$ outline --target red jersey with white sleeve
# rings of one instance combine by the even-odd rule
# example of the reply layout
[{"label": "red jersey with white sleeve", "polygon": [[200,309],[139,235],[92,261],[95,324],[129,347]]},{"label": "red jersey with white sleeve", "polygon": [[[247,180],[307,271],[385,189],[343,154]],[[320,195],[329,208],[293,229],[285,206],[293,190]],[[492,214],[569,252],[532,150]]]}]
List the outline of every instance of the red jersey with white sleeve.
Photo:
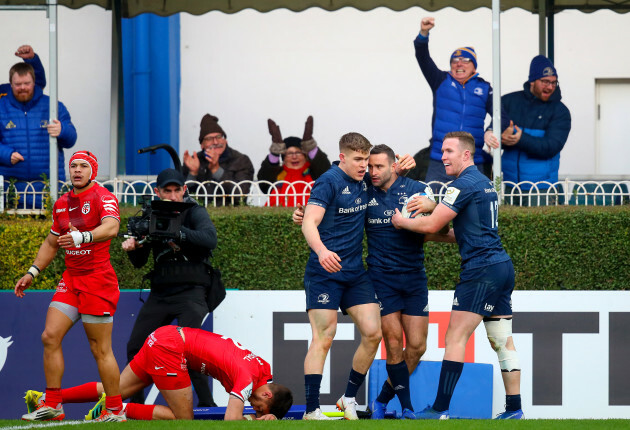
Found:
[{"label": "red jersey with white sleeve", "polygon": [[[93,230],[100,225],[104,218],[111,217],[120,222],[118,199],[104,187],[95,183],[90,189],[78,194],[74,194],[74,189],[64,195],[55,202],[53,209],[53,224],[50,231],[53,235],[60,236],[67,234],[70,230],[69,223],[81,232]],[[70,274],[77,275],[87,274],[107,267],[111,267],[109,250],[110,240],[104,242],[81,244],[71,249],[65,249],[65,261],[66,269]]]},{"label": "red jersey with white sleeve", "polygon": [[220,382],[227,392],[244,401],[251,396],[252,391],[272,381],[272,376],[269,363],[230,338],[202,330],[189,328],[182,328],[185,338],[184,354],[187,361],[188,368],[212,377]]}]

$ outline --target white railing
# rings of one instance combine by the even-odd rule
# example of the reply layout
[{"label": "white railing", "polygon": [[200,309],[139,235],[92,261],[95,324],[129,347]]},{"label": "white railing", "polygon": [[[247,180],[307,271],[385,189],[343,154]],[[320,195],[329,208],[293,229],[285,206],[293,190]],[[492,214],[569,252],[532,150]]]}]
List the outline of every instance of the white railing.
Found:
[{"label": "white railing", "polygon": [[[555,183],[544,182],[540,183],[522,182],[517,184],[509,182],[504,183],[503,203],[510,205],[536,206],[549,205],[581,205],[610,206],[630,204],[630,181],[577,181],[568,179]],[[204,182],[188,181],[187,185],[193,191],[189,194],[202,204],[209,206],[241,205],[260,206],[271,205],[293,206],[306,203],[313,183],[280,181],[273,183],[267,181],[217,182]],[[18,192],[15,186],[0,178],[0,212],[27,214],[42,214],[41,203],[49,196],[42,180],[27,183],[22,191]],[[130,181],[117,178],[100,183],[115,194],[121,204],[136,206],[141,205],[142,195],[154,195],[155,181],[134,180]],[[437,197],[442,198],[449,184],[430,182],[438,190]],[[59,182],[60,195],[70,190],[70,183]],[[268,188],[267,192],[261,192],[261,187]],[[281,194],[280,191],[284,185],[288,186]],[[231,193],[226,193],[225,188],[231,188]]]}]

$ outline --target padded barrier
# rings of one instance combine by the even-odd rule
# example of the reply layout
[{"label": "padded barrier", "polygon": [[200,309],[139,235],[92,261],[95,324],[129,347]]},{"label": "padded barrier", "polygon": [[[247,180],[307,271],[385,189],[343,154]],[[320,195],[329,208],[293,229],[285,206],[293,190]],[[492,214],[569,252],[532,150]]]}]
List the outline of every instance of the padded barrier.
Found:
[{"label": "padded barrier", "polygon": [[[461,418],[488,419],[492,418],[492,408],[493,368],[492,364],[470,363],[465,363],[462,374],[459,380],[452,399],[449,411],[451,418]],[[428,405],[432,405],[435,399],[442,362],[422,361],[410,377],[411,399],[415,411],[420,411]],[[387,378],[386,360],[374,360],[368,375],[368,398],[370,402],[376,398],[384,382]],[[401,412],[401,406],[396,396],[387,406],[387,412],[396,411],[399,415]]]}]

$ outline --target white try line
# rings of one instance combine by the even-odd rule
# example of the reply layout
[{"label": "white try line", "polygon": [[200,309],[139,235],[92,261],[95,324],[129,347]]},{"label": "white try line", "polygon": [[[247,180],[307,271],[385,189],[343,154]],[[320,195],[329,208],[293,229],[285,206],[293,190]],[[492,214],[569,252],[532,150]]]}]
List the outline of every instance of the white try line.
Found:
[{"label": "white try line", "polygon": [[73,425],[90,423],[90,421],[81,421],[78,420],[74,421],[69,421],[53,422],[41,423],[19,426],[3,427],[3,430],[21,430],[25,429],[44,428],[60,426],[67,425]]}]

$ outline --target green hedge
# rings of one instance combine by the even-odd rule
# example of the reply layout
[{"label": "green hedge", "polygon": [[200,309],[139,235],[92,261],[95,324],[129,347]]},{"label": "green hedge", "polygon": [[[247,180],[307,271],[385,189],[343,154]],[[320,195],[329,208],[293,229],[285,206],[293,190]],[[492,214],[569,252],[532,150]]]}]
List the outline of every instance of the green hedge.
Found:
[{"label": "green hedge", "polygon": [[[612,207],[563,207],[517,208],[505,206],[500,213],[500,233],[506,249],[514,261],[517,289],[534,290],[552,289],[581,290],[624,290],[630,288],[630,206]],[[299,228],[291,223],[291,210],[283,208],[210,208],[209,212],[218,231],[219,241],[213,264],[221,269],[226,287],[241,289],[273,289],[282,290],[301,289],[303,272],[309,251]],[[2,289],[11,289],[33,261],[39,247],[50,227],[50,221],[5,217],[0,220],[0,278]],[[450,244],[428,243],[426,247],[426,265],[430,289],[452,289],[457,282],[460,261],[456,245]],[[118,275],[121,288],[132,289],[141,286],[142,275],[150,269],[150,264],[139,270],[132,267],[120,245],[123,239],[114,239],[111,247],[112,263]],[[60,251],[52,264],[36,279],[33,289],[53,289],[63,270],[63,255]],[[136,209],[123,209],[123,226]]]}]

